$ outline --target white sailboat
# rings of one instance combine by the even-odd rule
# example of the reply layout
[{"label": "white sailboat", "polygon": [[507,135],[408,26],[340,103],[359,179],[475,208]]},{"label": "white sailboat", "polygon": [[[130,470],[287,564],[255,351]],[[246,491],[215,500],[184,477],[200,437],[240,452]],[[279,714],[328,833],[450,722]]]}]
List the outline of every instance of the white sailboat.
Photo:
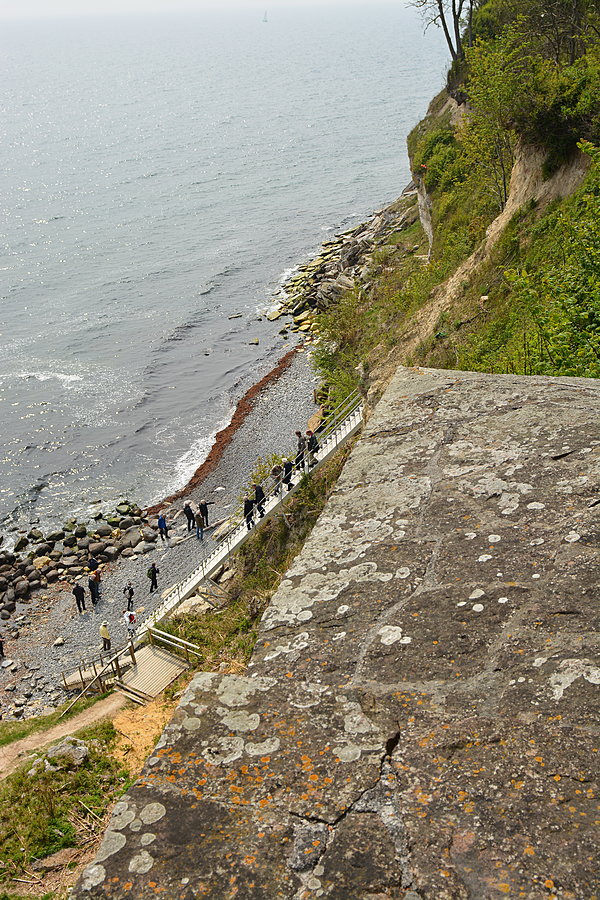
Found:
[{"label": "white sailboat", "polygon": [[267,11],[265,11],[264,16],[262,21],[265,23],[269,22],[268,21]]}]

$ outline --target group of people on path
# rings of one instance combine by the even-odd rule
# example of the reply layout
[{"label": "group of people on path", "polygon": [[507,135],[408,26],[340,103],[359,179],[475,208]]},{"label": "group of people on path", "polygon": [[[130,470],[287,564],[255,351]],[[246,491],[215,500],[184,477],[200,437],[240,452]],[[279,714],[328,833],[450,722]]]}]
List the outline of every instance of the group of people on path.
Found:
[{"label": "group of people on path", "polygon": [[[288,493],[292,489],[293,485],[292,479],[295,472],[304,474],[306,470],[310,470],[318,461],[317,454],[320,449],[320,445],[317,437],[310,428],[304,436],[300,430],[295,432],[297,443],[297,451],[293,463],[288,457],[283,457],[280,463],[275,463],[271,469],[270,475],[274,483],[274,494],[279,495],[284,484]],[[265,515],[265,493],[260,484],[252,484],[253,492],[248,492],[244,498],[243,513],[247,528],[250,531],[254,523],[254,514],[256,510],[260,519]]]},{"label": "group of people on path", "polygon": [[[209,515],[208,506],[214,502],[202,499],[198,504],[195,510],[190,501],[185,502],[183,509],[187,522],[187,530],[189,534],[195,530],[197,540],[203,541],[204,535],[204,530],[209,527]],[[161,512],[158,518],[157,523],[159,534],[163,542],[168,542],[169,532],[169,527],[165,513]]]}]

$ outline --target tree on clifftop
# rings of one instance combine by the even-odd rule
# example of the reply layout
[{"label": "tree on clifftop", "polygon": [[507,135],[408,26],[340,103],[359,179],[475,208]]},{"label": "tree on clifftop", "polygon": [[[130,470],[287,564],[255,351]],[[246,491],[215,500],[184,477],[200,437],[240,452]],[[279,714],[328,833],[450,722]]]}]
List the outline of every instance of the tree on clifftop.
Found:
[{"label": "tree on clifftop", "polygon": [[442,28],[453,60],[455,62],[464,58],[464,43],[466,38],[467,47],[472,45],[472,23],[474,11],[484,4],[487,0],[412,0],[409,4],[421,10],[427,27],[432,24]]}]

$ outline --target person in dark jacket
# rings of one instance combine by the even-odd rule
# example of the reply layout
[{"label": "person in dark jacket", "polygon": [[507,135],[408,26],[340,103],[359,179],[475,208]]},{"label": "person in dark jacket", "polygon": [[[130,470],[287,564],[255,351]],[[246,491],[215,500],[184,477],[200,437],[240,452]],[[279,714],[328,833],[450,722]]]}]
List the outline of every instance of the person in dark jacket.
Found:
[{"label": "person in dark jacket", "polygon": [[168,528],[165,515],[161,513],[158,519],[157,523],[160,536],[163,541],[168,540]]},{"label": "person in dark jacket", "polygon": [[316,454],[321,449],[317,438],[311,429],[306,431],[307,439],[308,467],[310,468],[317,464],[318,460]]},{"label": "person in dark jacket", "polygon": [[134,589],[131,581],[129,581],[123,589],[123,593],[127,599],[127,611],[133,611],[133,603]]},{"label": "person in dark jacket", "polygon": [[73,588],[72,592],[75,597],[79,614],[86,610],[85,599],[85,592],[84,588],[80,583],[76,583]]},{"label": "person in dark jacket", "polygon": [[99,590],[100,590],[99,582],[94,576],[95,572],[90,575],[88,579],[88,586],[90,591],[92,606],[95,606],[98,602],[100,598]]},{"label": "person in dark jacket", "polygon": [[283,470],[282,481],[286,486],[287,491],[290,491],[292,486],[291,478],[292,478],[293,465],[289,459],[283,457],[282,461],[283,465]]},{"label": "person in dark jacket", "polygon": [[260,518],[264,517],[265,511],[264,505],[265,501],[265,495],[264,491],[260,485],[256,483],[253,484],[254,492],[254,503],[258,512]]},{"label": "person in dark jacket", "polygon": [[205,525],[205,520],[199,508],[195,516],[196,536],[198,540],[203,540],[203,533]]},{"label": "person in dark jacket", "polygon": [[275,463],[272,468],[270,474],[274,482],[274,491],[275,495],[279,495],[281,488],[282,481],[283,467],[279,463]]},{"label": "person in dark jacket", "polygon": [[147,571],[147,575],[151,582],[150,587],[150,592],[152,592],[158,588],[157,579],[157,575],[160,571],[154,561],[150,566]]},{"label": "person in dark jacket", "polygon": [[306,447],[307,441],[300,431],[296,431],[297,445],[297,452],[294,464],[295,469],[304,471]]},{"label": "person in dark jacket", "polygon": [[0,659],[4,658],[4,644],[3,639],[0,635]]},{"label": "person in dark jacket", "polygon": [[254,522],[254,502],[252,498],[247,494],[244,499],[243,513],[246,523],[248,531],[251,530],[252,526]]},{"label": "person in dark jacket", "polygon": [[204,521],[204,527],[207,528],[209,527],[209,522],[208,505],[213,505],[214,501],[207,501],[203,499],[200,502],[198,507],[203,517]]},{"label": "person in dark jacket", "polygon": [[189,503],[186,503],[183,508],[183,510],[187,520],[187,531],[190,532],[193,530],[195,522],[195,515]]}]

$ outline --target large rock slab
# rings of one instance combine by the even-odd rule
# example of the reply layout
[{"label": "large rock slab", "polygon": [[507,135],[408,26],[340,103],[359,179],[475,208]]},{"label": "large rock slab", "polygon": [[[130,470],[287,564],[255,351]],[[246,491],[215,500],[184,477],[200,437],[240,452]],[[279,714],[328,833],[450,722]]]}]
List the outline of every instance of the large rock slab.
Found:
[{"label": "large rock slab", "polygon": [[599,640],[596,634],[600,496],[600,384],[588,380],[528,378],[402,368],[392,381],[351,454],[335,492],[264,616],[246,677],[204,673],[195,677],[141,776],[116,809],[100,853],[79,881],[74,897],[289,898],[436,898],[583,898],[597,894]]}]

